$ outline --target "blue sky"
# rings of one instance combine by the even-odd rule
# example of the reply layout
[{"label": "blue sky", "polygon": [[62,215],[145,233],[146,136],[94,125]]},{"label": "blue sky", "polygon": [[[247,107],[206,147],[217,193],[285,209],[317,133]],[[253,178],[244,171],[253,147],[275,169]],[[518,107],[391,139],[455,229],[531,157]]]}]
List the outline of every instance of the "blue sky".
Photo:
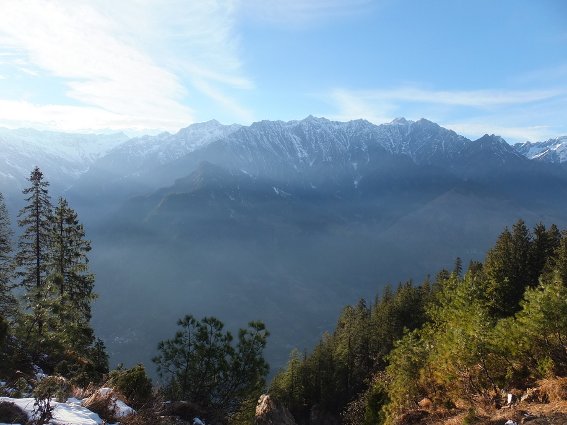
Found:
[{"label": "blue sky", "polygon": [[189,124],[215,118],[224,123],[300,119],[310,114],[341,120],[364,118],[378,124],[403,116],[409,119],[427,118],[474,139],[487,132],[501,135],[509,141],[541,140],[567,134],[567,3],[563,0],[429,0],[308,0],[52,0],[0,0],[0,126],[76,131],[117,129],[174,131]]}]

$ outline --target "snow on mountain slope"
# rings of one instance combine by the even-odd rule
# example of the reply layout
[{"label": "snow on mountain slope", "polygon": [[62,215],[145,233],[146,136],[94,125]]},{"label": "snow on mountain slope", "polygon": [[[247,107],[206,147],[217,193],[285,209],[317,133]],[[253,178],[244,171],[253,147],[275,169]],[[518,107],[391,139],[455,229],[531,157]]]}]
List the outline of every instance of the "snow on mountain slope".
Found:
[{"label": "snow on mountain slope", "polygon": [[194,124],[182,129],[177,134],[162,133],[156,136],[145,136],[131,139],[113,149],[97,161],[96,167],[98,171],[113,172],[120,171],[121,177],[139,173],[143,170],[149,170],[160,165],[166,164],[188,154],[198,148],[227,136],[240,128],[238,124],[224,125],[215,120]]},{"label": "snow on mountain slope", "polygon": [[505,160],[526,153],[541,160],[551,161],[553,155],[563,158],[567,157],[567,138],[554,139],[543,144],[524,144],[522,148],[509,148],[503,139],[494,137],[489,143],[473,142],[468,139],[425,119],[414,121],[399,118],[387,124],[376,125],[364,120],[341,122],[311,116],[299,121],[260,121],[249,126],[223,125],[214,120],[191,125],[175,134],[163,133],[156,136],[146,136],[129,139],[123,134],[106,136],[61,134],[31,130],[0,130],[0,188],[16,181],[21,189],[33,165],[39,165],[50,182],[87,191],[93,190],[116,191],[117,184],[124,189],[119,196],[142,193],[157,188],[171,185],[175,180],[191,173],[202,160],[227,168],[278,179],[302,179],[307,185],[332,179],[347,179],[357,186],[366,170],[383,167],[392,157],[403,158],[421,166],[457,167],[464,155],[477,161],[497,156]]},{"label": "snow on mountain slope", "polygon": [[514,148],[523,155],[530,159],[534,159],[540,161],[555,163],[562,163],[567,161],[567,136],[564,136],[555,138],[542,142],[535,142],[515,143]]},{"label": "snow on mountain slope", "polygon": [[399,118],[389,123],[378,126],[381,134],[380,143],[392,153],[406,155],[412,158],[413,161],[420,164],[430,164],[450,160],[460,153],[470,140],[458,134],[451,130],[446,129],[433,122],[423,119],[416,121],[409,121],[403,118]]},{"label": "snow on mountain slope", "polygon": [[61,133],[45,131],[40,131],[33,129],[21,129],[11,130],[0,127],[0,146],[2,150],[9,149],[23,155],[31,157],[40,153],[60,158],[69,162],[86,165],[90,164],[96,159],[107,153],[119,144],[129,139],[124,133],[118,133],[107,135]]},{"label": "snow on mountain slope", "polygon": [[[399,166],[406,167],[408,161],[419,166],[453,167],[474,143],[475,158],[481,162],[485,156],[492,156],[494,149],[500,150],[499,155],[518,156],[513,147],[508,150],[498,146],[505,141],[499,139],[484,153],[484,143],[475,143],[468,139],[425,119],[410,121],[400,118],[386,124],[376,125],[364,120],[341,122],[310,116],[300,121],[262,121],[230,131],[227,135],[209,143],[204,143],[185,155],[171,155],[176,159],[156,168],[145,166],[143,157],[138,158],[131,155],[115,156],[122,166],[122,176],[112,175],[113,182],[120,181],[127,185],[128,175],[139,184],[137,193],[171,185],[177,179],[189,174],[197,168],[200,162],[206,161],[230,170],[248,173],[254,177],[263,177],[277,181],[309,187],[338,181],[349,182],[357,188],[364,176]],[[136,147],[134,139],[112,153],[125,150],[126,146]],[[107,163],[105,173],[118,168],[115,164]],[[97,162],[97,166],[114,156],[109,155]],[[154,159],[153,164],[159,163]]]},{"label": "snow on mountain slope", "polygon": [[434,123],[423,119],[416,122],[398,119],[390,123],[377,126],[365,120],[358,120],[346,122],[336,122],[310,116],[302,121],[262,121],[239,129],[225,138],[207,146],[200,153],[203,159],[214,162],[218,161],[229,168],[242,169],[253,174],[274,174],[287,172],[293,170],[310,172],[315,169],[348,167],[356,169],[388,155],[408,156],[417,164],[446,163],[456,156],[470,141],[452,131],[443,128]]},{"label": "snow on mountain slope", "polygon": [[366,151],[373,125],[366,121],[361,120],[344,123],[330,121],[324,118],[316,118],[311,116],[301,121],[263,121],[254,123],[248,127],[244,127],[221,142],[226,148],[238,157],[250,161],[270,157],[293,163],[312,165],[317,162],[327,162],[348,160],[348,151],[359,148]]},{"label": "snow on mountain slope", "polygon": [[26,180],[34,166],[39,166],[52,184],[65,188],[92,165],[94,161],[128,139],[125,134],[119,133],[107,135],[62,133],[24,129],[13,130],[0,128],[0,190],[4,192],[19,191],[24,187]]}]

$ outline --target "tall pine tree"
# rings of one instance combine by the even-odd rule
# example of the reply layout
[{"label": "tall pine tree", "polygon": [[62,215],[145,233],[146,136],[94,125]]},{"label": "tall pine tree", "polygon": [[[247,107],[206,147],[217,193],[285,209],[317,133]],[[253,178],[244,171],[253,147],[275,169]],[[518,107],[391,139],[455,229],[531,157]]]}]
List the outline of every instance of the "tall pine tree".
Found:
[{"label": "tall pine tree", "polygon": [[19,241],[16,263],[19,269],[17,274],[21,279],[20,285],[25,288],[28,292],[45,285],[48,272],[48,264],[50,244],[50,223],[52,208],[48,190],[49,183],[44,180],[43,173],[36,166],[29,177],[30,187],[23,190],[27,204],[18,214],[18,225],[24,229]]},{"label": "tall pine tree", "polygon": [[509,316],[519,310],[519,304],[526,287],[530,285],[537,285],[537,276],[534,278],[532,258],[532,236],[522,219],[514,224],[511,232],[506,228],[499,237],[494,247],[489,250],[486,257],[483,269],[487,277],[485,284],[485,295],[488,299],[491,312],[501,317]]},{"label": "tall pine tree", "polygon": [[11,292],[11,284],[14,271],[12,253],[12,232],[8,213],[3,196],[0,192],[0,311],[2,315],[9,316],[13,316],[17,309],[16,301]]},{"label": "tall pine tree", "polygon": [[23,190],[27,204],[19,213],[18,225],[24,229],[19,239],[18,250],[16,257],[17,275],[20,279],[19,286],[23,287],[24,293],[25,309],[32,315],[28,333],[35,329],[39,337],[43,335],[46,316],[45,296],[44,292],[47,287],[47,282],[50,251],[50,224],[52,208],[48,191],[48,182],[44,180],[43,174],[36,165],[29,178],[30,186]]},{"label": "tall pine tree", "polygon": [[89,272],[87,254],[91,249],[90,241],[85,239],[85,233],[83,225],[79,222],[77,214],[68,204],[64,198],[60,198],[54,212],[52,219],[51,249],[50,266],[52,273],[57,276],[56,281],[59,296],[63,303],[67,304],[73,309],[78,320],[88,323],[91,316],[91,302],[94,298],[93,288],[94,284],[94,275]]}]

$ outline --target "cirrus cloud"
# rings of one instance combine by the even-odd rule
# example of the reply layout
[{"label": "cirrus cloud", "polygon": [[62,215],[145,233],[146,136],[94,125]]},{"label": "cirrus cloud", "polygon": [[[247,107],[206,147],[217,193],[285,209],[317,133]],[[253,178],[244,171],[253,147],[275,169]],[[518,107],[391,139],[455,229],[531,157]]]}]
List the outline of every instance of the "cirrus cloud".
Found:
[{"label": "cirrus cloud", "polygon": [[[36,122],[40,126],[53,125],[43,121],[55,110],[68,110],[80,122],[110,128],[148,128],[159,124],[161,129],[174,130],[193,122],[197,115],[194,100],[198,92],[221,106],[250,113],[223,92],[227,89],[248,90],[254,86],[242,73],[238,53],[238,39],[233,32],[236,0],[212,0],[192,1],[170,0],[158,3],[147,0],[125,0],[118,2],[106,0],[59,0],[48,2],[37,0],[23,0],[3,3],[0,17],[0,70],[16,69],[18,77],[11,80],[14,89],[21,85],[20,96],[9,98],[0,95],[1,101],[20,105],[8,113],[0,113],[0,123],[14,127],[17,122]],[[44,87],[31,94],[22,82],[23,77],[38,77],[45,81]],[[56,122],[66,126],[57,129],[69,129],[70,121],[63,117]],[[40,101],[42,90],[49,93],[49,103]],[[13,112],[25,110],[29,115],[16,117]],[[64,88],[54,96],[54,86]],[[26,99],[26,106],[22,107],[22,99]]]}]

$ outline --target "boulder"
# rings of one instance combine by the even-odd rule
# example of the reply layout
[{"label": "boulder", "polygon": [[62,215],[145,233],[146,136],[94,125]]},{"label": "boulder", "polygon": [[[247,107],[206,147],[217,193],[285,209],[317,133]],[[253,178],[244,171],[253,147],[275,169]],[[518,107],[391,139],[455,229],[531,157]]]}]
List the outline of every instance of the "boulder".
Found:
[{"label": "boulder", "polygon": [[426,397],[424,398],[418,402],[418,406],[422,409],[423,409],[427,410],[431,408],[432,404],[432,400]]},{"label": "boulder", "polygon": [[287,408],[283,406],[279,406],[269,395],[265,394],[260,396],[256,409],[254,425],[297,425],[293,417]]},{"label": "boulder", "polygon": [[111,422],[118,422],[120,418],[130,415],[135,413],[134,409],[127,405],[124,397],[118,392],[111,388],[105,388],[100,388],[89,397],[82,402],[83,406],[96,413],[104,420]]}]

